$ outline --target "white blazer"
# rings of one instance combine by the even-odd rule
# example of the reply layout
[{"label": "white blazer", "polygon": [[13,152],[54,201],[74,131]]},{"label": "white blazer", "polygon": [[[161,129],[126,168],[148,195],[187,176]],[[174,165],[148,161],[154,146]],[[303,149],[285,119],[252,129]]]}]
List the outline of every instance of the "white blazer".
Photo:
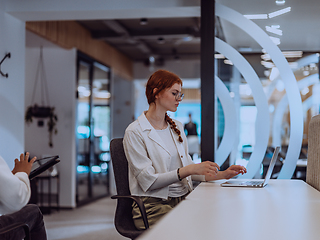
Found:
[{"label": "white blazer", "polygon": [[[128,160],[129,172],[129,186],[132,195],[143,196],[149,196],[167,199],[169,191],[169,186],[163,188],[147,191],[157,178],[159,173],[164,173],[169,171],[171,156],[164,143],[159,135],[146,118],[145,113],[141,113],[143,114],[135,121],[128,126],[125,132],[123,143],[126,156]],[[185,166],[190,164],[194,164],[188,152],[187,140],[183,130],[183,126],[179,121],[174,120],[179,130],[181,131],[182,143],[178,141],[178,136],[170,127],[170,132],[172,135],[181,160],[182,166]],[[191,192],[193,189],[191,177],[189,176],[183,180]]]},{"label": "white blazer", "polygon": [[12,173],[4,159],[0,155],[0,215],[5,214],[11,213],[19,210],[28,203],[31,194],[30,183],[28,176],[25,172],[17,172],[14,176]]}]

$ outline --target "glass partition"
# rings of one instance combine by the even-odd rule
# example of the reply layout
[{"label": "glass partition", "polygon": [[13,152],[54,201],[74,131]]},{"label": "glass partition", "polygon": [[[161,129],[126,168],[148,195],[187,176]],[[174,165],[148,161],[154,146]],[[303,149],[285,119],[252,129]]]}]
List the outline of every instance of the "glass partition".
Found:
[{"label": "glass partition", "polygon": [[110,111],[109,100],[111,95],[109,91],[110,87],[110,80],[109,78],[110,72],[109,68],[79,53],[78,58],[77,107],[77,133],[76,137],[77,141],[77,191],[76,200],[78,205],[100,197],[108,195],[109,191],[109,183],[108,166],[110,158],[109,154],[110,132]]}]

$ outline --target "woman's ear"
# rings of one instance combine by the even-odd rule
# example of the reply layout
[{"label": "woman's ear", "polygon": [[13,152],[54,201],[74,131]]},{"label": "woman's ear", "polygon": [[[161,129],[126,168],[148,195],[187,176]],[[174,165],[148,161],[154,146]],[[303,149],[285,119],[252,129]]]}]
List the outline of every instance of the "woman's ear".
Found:
[{"label": "woman's ear", "polygon": [[158,94],[155,95],[155,94],[158,90],[159,89],[155,88],[154,87],[153,92],[155,99],[158,97]]}]

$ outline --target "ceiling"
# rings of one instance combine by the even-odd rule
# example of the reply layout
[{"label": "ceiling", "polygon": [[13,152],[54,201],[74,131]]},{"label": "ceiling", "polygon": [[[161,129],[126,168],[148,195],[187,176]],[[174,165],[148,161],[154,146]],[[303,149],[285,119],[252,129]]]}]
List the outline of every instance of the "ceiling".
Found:
[{"label": "ceiling", "polygon": [[[166,59],[200,59],[200,17],[194,16],[184,17],[186,16],[164,18],[157,16],[157,18],[127,18],[127,15],[116,19],[84,20],[77,21],[91,32],[92,37],[108,43],[135,61],[143,61],[147,64],[154,60],[156,64],[161,65]],[[291,7],[291,12],[272,18],[252,21],[264,30],[266,26],[279,25],[282,32],[282,36],[278,36],[266,31],[271,37],[279,37],[281,43],[277,46],[284,51],[301,50],[308,54],[320,51],[320,30],[317,25],[320,21],[320,2],[317,0],[286,0],[285,5],[277,5],[274,0],[264,1],[266,0],[217,0],[215,1],[233,9],[242,14],[267,14],[284,8]],[[245,55],[251,55],[251,61],[254,61],[253,56],[256,55],[259,63],[262,48],[248,35],[229,22],[223,19],[216,18],[216,35]]]},{"label": "ceiling", "polygon": [[104,41],[113,46],[133,60],[136,61],[143,61],[147,62],[154,59],[155,63],[160,64],[165,60],[172,59],[194,59],[200,57],[200,17],[182,17],[180,18],[149,18],[102,20],[84,20],[78,21],[80,24],[90,31],[93,38]]}]

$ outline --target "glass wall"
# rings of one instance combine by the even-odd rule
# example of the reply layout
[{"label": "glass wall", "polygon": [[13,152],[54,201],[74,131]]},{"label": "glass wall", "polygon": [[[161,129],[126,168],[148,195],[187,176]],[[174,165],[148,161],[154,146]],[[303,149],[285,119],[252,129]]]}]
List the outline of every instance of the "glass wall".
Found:
[{"label": "glass wall", "polygon": [[[224,118],[219,119],[218,132],[224,127],[224,133],[217,151],[224,152],[221,162],[228,158],[230,164],[238,163],[247,166],[248,172],[244,178],[260,178],[261,169],[265,169],[269,164],[273,149],[277,146],[281,147],[280,156],[277,162],[281,170],[274,175],[275,178],[290,178],[296,175],[295,171],[296,167],[306,167],[308,143],[308,126],[312,116],[319,114],[319,99],[317,95],[319,87],[319,61],[318,46],[314,46],[304,43],[305,39],[312,38],[314,31],[307,27],[299,30],[301,39],[295,38],[297,30],[302,23],[296,24],[294,29],[288,26],[297,19],[297,12],[306,6],[288,1],[266,1],[261,12],[254,4],[245,6],[232,0],[217,0],[215,5],[216,23],[215,47],[216,69],[215,84],[224,86],[215,91],[223,106]],[[229,143],[223,146],[222,141],[227,138]],[[310,11],[303,21],[312,15]],[[269,13],[264,15],[260,12]],[[295,42],[291,44],[294,37]],[[221,160],[216,156],[217,161]]]},{"label": "glass wall", "polygon": [[77,153],[77,191],[76,200],[78,205],[100,197],[108,195],[109,191],[108,170],[108,165],[110,158],[109,153],[110,131],[110,107],[109,103],[110,95],[110,72],[109,68],[80,53],[78,55],[78,69],[77,92],[77,121],[76,125]]}]

